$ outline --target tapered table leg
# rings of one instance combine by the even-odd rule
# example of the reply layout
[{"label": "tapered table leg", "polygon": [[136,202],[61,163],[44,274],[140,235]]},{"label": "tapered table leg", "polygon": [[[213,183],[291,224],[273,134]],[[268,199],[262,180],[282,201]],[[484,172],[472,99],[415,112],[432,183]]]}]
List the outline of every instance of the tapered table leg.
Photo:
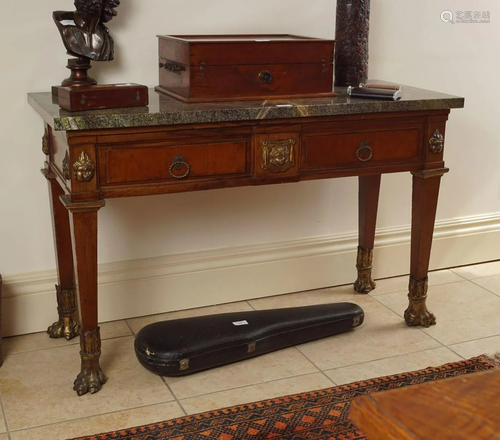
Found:
[{"label": "tapered table leg", "polygon": [[421,325],[427,327],[436,324],[436,318],[427,308],[426,304],[428,284],[428,272],[430,256],[438,198],[441,176],[448,172],[447,168],[432,170],[426,170],[413,173],[412,219],[411,236],[411,256],[409,290],[409,306],[404,314],[405,320],[409,326]]},{"label": "tapered table leg", "polygon": [[356,292],[367,294],[376,287],[376,283],[372,280],[372,270],[373,252],[377,213],[381,179],[381,175],[376,175],[372,176],[359,176],[359,241],[356,266],[358,273],[358,278],[354,284],[354,288]]},{"label": "tapered table leg", "polygon": [[42,170],[43,173],[47,179],[49,188],[49,193],[52,216],[53,232],[57,267],[58,279],[59,284],[56,287],[57,299],[58,321],[49,326],[47,332],[51,338],[63,338],[70,340],[79,334],[79,329],[77,317],[76,298],[76,292],[74,278],[74,269],[69,214],[67,210],[61,203],[60,198],[65,193],[52,173],[47,170]]},{"label": "tapered table leg", "polygon": [[81,370],[74,383],[74,389],[80,397],[88,392],[94,393],[100,390],[107,379],[101,370],[99,363],[101,351],[101,342],[98,324],[97,285],[97,212],[104,205],[104,201],[97,201],[73,203],[69,202],[67,197],[63,195],[62,200],[71,213],[72,223],[71,221],[73,240],[76,273],[77,291],[81,326],[80,337]]}]

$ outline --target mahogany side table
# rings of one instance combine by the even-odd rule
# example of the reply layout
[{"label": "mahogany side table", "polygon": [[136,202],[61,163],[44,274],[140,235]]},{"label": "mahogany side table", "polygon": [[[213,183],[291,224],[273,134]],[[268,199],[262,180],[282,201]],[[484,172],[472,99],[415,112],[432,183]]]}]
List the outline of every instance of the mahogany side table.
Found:
[{"label": "mahogany side table", "polygon": [[371,273],[376,218],[381,174],[410,171],[413,175],[411,258],[408,308],[404,314],[408,325],[435,325],[435,317],[426,307],[428,266],[441,176],[448,171],[443,160],[445,127],[450,109],[464,107],[462,98],[404,86],[404,98],[399,101],[374,101],[348,97],[345,88],[336,88],[336,98],[314,98],[277,101],[187,104],[150,91],[150,106],[72,113],[60,109],[49,93],[30,93],[29,102],[46,123],[42,146],[45,157],[43,172],[49,183],[59,279],[57,290],[59,320],[48,329],[50,336],[71,339],[80,332],[82,367],[73,387],[79,395],[97,392],[106,380],[99,366],[101,346],[98,324],[97,290],[97,214],[107,198],[141,196],[229,187],[282,183],[350,176],[359,176],[359,243],[357,260],[358,276],[353,289],[366,294],[375,287]]}]

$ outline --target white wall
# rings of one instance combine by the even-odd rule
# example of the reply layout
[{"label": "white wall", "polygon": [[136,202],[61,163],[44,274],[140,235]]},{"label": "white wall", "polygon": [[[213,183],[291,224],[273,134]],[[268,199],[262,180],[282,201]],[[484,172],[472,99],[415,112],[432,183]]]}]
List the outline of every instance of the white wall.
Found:
[{"label": "white wall", "polygon": [[[500,6],[495,0],[371,0],[370,76],[466,97],[466,109],[452,111],[447,130],[445,160],[451,171],[443,180],[437,220],[443,224],[468,226],[487,219],[482,240],[477,240],[473,253],[464,242],[458,248],[453,243],[468,232],[452,233],[433,262],[433,267],[500,258],[500,220],[499,125],[500,69]],[[67,76],[65,51],[51,16],[53,10],[73,10],[71,0],[29,0],[1,5],[0,24],[1,101],[0,130],[1,167],[0,180],[1,243],[0,272],[4,275],[8,334],[39,330],[41,325],[23,326],[23,313],[45,322],[53,318],[53,300],[44,300],[49,289],[39,283],[53,280],[54,259],[46,182],[38,171],[42,167],[41,139],[44,124],[26,102],[27,92],[46,91]],[[99,261],[105,263],[144,259],[188,252],[223,250],[230,256],[235,249],[262,249],[265,243],[289,243],[323,237],[352,237],[356,229],[356,178],[263,187],[243,188],[130,199],[109,200],[99,215]],[[137,82],[152,86],[157,84],[157,34],[208,33],[289,33],[332,38],[335,34],[335,2],[328,0],[210,0],[175,1],[171,0],[122,0],[117,16],[109,25],[116,42],[116,61],[109,63],[96,63],[90,73],[101,82]],[[409,229],[411,182],[410,175],[386,175],[383,180],[378,222],[379,228],[396,231]],[[491,11],[491,24],[444,24],[439,17],[442,10],[463,11]],[[193,298],[191,305],[220,301],[218,294],[205,284],[203,299]],[[379,276],[395,275],[390,259],[395,256],[387,252],[380,263]],[[324,283],[345,282],[342,271],[332,266]],[[278,279],[266,295],[292,290],[294,286]],[[228,277],[226,285],[238,299],[239,291]],[[119,316],[108,313],[105,318],[114,319],[133,313],[133,307]],[[299,288],[318,287],[312,282],[305,282]],[[35,283],[29,294],[24,289],[28,283]],[[163,303],[154,310],[161,311],[169,307]]]}]

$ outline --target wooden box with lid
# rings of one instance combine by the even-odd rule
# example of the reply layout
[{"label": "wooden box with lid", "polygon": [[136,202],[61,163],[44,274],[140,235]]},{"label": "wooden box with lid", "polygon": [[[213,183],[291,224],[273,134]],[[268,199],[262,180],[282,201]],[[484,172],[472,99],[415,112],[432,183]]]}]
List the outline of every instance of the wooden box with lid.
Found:
[{"label": "wooden box with lid", "polygon": [[336,96],[333,92],[333,63],[335,42],[331,40],[290,35],[193,35],[171,36],[159,36],[159,85],[156,90],[186,102],[199,102],[331,96]]}]

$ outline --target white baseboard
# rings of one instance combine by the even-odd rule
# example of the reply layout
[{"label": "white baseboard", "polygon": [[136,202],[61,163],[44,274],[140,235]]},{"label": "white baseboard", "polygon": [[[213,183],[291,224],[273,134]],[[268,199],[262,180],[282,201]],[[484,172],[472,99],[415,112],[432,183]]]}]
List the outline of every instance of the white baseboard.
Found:
[{"label": "white baseboard", "polygon": [[[318,237],[284,242],[220,249],[138,260],[103,264],[99,265],[99,320],[103,322],[170,311],[217,304],[351,283],[356,277],[355,263],[357,244],[357,233],[336,236]],[[436,223],[430,269],[438,269],[500,259],[500,213],[442,221]],[[3,306],[4,336],[24,334],[45,330],[57,317],[54,285],[57,281],[55,270],[4,276],[4,292]],[[409,270],[410,238],[410,226],[377,230],[374,260],[374,279],[407,274]]]}]

